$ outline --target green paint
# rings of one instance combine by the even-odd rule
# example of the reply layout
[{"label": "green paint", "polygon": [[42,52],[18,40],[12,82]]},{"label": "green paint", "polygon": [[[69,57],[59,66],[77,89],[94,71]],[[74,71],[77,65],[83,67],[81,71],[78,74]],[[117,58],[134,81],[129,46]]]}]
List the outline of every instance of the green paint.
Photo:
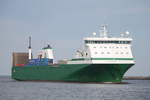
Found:
[{"label": "green paint", "polygon": [[59,65],[39,66],[32,66],[16,67],[12,67],[12,78],[18,80],[40,80],[57,81],[64,81],[81,82],[121,82],[122,78],[124,74],[133,64],[61,64]]}]

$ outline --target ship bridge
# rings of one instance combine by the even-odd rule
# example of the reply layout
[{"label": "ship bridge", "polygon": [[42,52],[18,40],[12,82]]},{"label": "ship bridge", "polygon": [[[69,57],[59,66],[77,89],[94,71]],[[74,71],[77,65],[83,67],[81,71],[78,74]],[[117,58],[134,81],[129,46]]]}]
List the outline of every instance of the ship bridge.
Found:
[{"label": "ship bridge", "polygon": [[87,37],[83,39],[84,41],[84,49],[83,51],[79,51],[79,49],[76,53],[75,58],[67,62],[70,64],[84,63],[101,64],[125,64],[129,63],[133,64],[134,63],[133,54],[132,56],[131,46],[132,38],[128,38],[129,32],[126,32],[119,37],[109,37],[108,34],[108,30],[107,32],[106,27],[103,27],[103,30],[101,32],[99,37],[96,37],[96,33],[94,31],[93,35],[95,36],[91,37]]}]

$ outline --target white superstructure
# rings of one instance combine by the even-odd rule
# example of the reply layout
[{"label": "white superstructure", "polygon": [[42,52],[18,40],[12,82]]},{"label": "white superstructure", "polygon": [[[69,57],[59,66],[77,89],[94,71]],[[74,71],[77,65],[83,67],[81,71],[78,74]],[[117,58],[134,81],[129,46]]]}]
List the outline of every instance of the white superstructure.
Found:
[{"label": "white superstructure", "polygon": [[106,26],[102,26],[102,30],[99,37],[95,37],[96,33],[95,32],[93,33],[94,37],[88,37],[84,38],[84,49],[85,50],[81,51],[78,50],[75,55],[75,58],[68,61],[68,64],[87,64],[85,63],[92,64],[130,64],[134,63],[134,60],[132,55],[131,46],[132,38],[128,38],[129,32],[125,32],[124,34],[121,34],[121,37],[110,37],[108,36],[108,32],[106,28]]},{"label": "white superstructure", "polygon": [[53,50],[49,44],[48,46],[42,49],[42,58],[54,59],[53,54]]}]

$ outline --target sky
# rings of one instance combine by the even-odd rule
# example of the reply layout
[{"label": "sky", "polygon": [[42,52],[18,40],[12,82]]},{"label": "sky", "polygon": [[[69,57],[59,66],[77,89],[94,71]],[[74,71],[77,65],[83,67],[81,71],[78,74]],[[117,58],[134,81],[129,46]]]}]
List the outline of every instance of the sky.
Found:
[{"label": "sky", "polygon": [[11,75],[12,59],[12,52],[27,52],[28,42],[28,37],[31,36],[32,38],[32,43],[33,53],[35,57],[37,52],[42,48],[48,44],[52,46],[54,50],[55,61],[66,58],[72,58],[76,50],[83,48],[83,38],[92,35],[92,32],[99,32],[100,25],[104,24],[108,25],[108,29],[110,33],[118,33],[124,32],[128,30],[130,33],[130,35],[133,39],[132,47],[133,53],[136,63],[125,75],[128,76],[150,76],[150,44],[149,46],[150,40],[150,0],[0,0],[0,75]]}]

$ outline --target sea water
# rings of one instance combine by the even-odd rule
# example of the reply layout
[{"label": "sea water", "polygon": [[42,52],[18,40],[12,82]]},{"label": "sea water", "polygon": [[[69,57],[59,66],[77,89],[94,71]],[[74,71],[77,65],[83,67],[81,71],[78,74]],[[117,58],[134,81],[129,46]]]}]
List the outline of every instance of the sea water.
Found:
[{"label": "sea water", "polygon": [[125,83],[121,84],[108,84],[90,83],[78,83],[50,82],[45,82],[17,81],[13,80],[9,77],[2,77],[1,75],[0,80],[0,100],[150,100],[150,80],[124,80]]}]

